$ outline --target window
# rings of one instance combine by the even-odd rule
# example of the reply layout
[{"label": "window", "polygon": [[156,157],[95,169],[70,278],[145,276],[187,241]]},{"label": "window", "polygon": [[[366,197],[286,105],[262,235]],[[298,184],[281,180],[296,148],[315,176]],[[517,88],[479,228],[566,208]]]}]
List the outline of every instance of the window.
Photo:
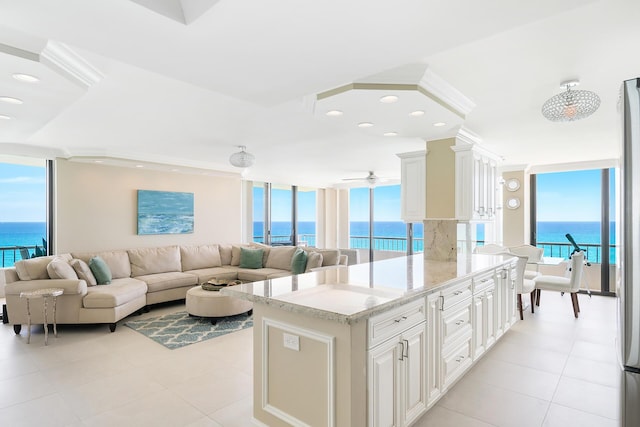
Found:
[{"label": "window", "polygon": [[293,225],[292,214],[293,208],[292,187],[273,184],[271,190],[271,245],[289,245],[293,244]]},{"label": "window", "polygon": [[252,212],[253,216],[253,241],[263,243],[266,241],[265,236],[265,185],[261,182],[254,182],[253,185],[252,197],[253,201],[253,208]]},{"label": "window", "polygon": [[299,245],[308,246],[316,246],[316,220],[317,192],[315,189],[307,188],[297,188],[297,239]]},{"label": "window", "polygon": [[47,167],[45,161],[40,161],[27,164],[7,163],[0,163],[0,219],[0,266],[5,267],[12,266],[17,261],[24,258],[47,254],[47,220],[48,216],[47,203]]}]

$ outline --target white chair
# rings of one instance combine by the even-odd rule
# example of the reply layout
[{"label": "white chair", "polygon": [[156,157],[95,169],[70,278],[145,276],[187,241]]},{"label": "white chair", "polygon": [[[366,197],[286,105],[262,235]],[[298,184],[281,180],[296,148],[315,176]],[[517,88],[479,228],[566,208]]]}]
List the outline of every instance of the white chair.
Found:
[{"label": "white chair", "polygon": [[527,244],[508,248],[509,252],[515,255],[520,256],[527,257],[528,260],[524,275],[524,279],[531,280],[540,275],[538,268],[538,264],[542,259],[544,251],[545,249],[530,245]]},{"label": "white chair", "polygon": [[481,254],[504,254],[508,253],[507,248],[503,246],[496,244],[487,244],[482,246],[478,246],[474,249],[474,253]]},{"label": "white chair", "polygon": [[565,277],[545,275],[538,276],[534,279],[536,291],[536,305],[540,306],[540,290],[547,290],[570,293],[575,317],[578,318],[580,310],[579,306],[577,293],[579,289],[582,278],[585,257],[584,252],[578,251],[571,256],[570,265],[570,277]]}]

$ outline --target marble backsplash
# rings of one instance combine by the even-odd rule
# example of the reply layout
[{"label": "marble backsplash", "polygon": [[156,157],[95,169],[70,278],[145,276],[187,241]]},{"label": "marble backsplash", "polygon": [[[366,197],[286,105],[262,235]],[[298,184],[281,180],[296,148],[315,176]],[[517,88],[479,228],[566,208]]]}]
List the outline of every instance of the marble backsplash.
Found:
[{"label": "marble backsplash", "polygon": [[429,219],[424,221],[424,256],[426,260],[441,261],[457,261],[457,227],[458,221],[454,219]]}]

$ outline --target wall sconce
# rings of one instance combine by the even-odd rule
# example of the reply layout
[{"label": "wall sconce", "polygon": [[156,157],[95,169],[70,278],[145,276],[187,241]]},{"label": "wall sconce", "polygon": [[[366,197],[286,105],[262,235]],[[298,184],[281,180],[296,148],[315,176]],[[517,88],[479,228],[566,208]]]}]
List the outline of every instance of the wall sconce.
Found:
[{"label": "wall sconce", "polygon": [[516,209],[520,207],[520,199],[517,197],[511,197],[507,199],[506,204],[507,208],[510,209]]},{"label": "wall sconce", "polygon": [[507,190],[511,192],[517,191],[520,187],[520,181],[516,178],[512,178],[508,180],[507,180],[505,184]]}]

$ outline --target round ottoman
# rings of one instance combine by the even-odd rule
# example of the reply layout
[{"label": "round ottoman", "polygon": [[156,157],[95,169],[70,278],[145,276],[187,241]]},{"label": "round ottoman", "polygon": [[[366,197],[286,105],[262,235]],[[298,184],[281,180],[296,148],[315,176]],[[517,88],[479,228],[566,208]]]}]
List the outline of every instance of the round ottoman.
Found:
[{"label": "round ottoman", "polygon": [[219,291],[209,291],[205,290],[199,285],[188,290],[186,296],[186,310],[190,315],[209,318],[212,318],[212,323],[215,323],[215,318],[237,315],[243,313],[251,311],[253,306],[252,302],[240,299],[222,295]]}]

